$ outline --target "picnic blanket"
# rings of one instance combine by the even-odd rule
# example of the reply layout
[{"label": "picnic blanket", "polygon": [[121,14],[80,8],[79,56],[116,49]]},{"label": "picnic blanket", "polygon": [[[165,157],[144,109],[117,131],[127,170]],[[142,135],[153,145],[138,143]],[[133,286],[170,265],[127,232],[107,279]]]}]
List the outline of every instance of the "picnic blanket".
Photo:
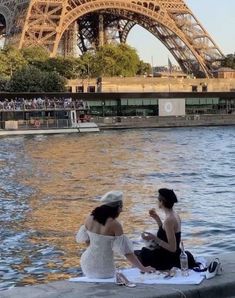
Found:
[{"label": "picnic blanket", "polygon": [[[140,273],[139,269],[135,268],[129,268],[131,269],[126,269],[118,270],[126,276],[129,281],[134,283],[153,284],[178,284],[193,285],[197,285],[201,283],[205,277],[205,274],[197,272],[192,271],[194,270],[189,270],[189,275],[187,276],[182,276],[181,271],[178,269],[176,272],[175,276],[166,278],[166,274],[162,273],[158,271],[156,273],[146,274],[148,273],[142,274]],[[103,279],[96,279],[90,278],[83,276],[84,277],[80,277],[70,278],[69,281],[74,282],[80,282],[101,283],[113,283],[115,282],[115,278]]]}]

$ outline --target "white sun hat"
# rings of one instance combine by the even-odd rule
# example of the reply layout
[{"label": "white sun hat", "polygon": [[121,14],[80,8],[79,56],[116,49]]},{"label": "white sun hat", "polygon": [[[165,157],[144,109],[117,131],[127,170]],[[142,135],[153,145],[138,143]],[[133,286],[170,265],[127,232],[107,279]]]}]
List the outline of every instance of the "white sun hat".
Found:
[{"label": "white sun hat", "polygon": [[103,196],[101,197],[100,201],[105,205],[111,205],[109,204],[113,205],[114,203],[121,202],[123,199],[123,192],[121,191],[114,190],[109,192],[108,192]]}]

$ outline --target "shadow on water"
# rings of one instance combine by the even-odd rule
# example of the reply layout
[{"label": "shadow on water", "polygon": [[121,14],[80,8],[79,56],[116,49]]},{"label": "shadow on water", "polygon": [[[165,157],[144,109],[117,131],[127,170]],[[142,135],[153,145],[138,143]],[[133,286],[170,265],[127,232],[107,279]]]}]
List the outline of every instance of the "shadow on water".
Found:
[{"label": "shadow on water", "polygon": [[[0,268],[0,290],[19,285],[25,285],[63,279],[80,274],[79,257],[84,248],[75,244],[74,235],[88,213],[95,207],[100,196],[111,189],[122,189],[125,195],[125,209],[120,218],[126,232],[134,242],[138,243],[139,235],[143,230],[156,228],[148,213],[149,209],[156,206],[156,190],[161,187],[174,188],[180,200],[176,207],[182,217],[182,235],[187,249],[198,255],[212,255],[235,250],[235,242],[231,236],[235,230],[234,202],[235,198],[234,179],[235,157],[235,132],[233,127],[196,128],[145,130],[110,131],[97,134],[21,137],[0,139],[0,199],[1,203],[0,218],[0,249],[1,253]],[[121,265],[126,266],[125,260],[120,259]]]}]

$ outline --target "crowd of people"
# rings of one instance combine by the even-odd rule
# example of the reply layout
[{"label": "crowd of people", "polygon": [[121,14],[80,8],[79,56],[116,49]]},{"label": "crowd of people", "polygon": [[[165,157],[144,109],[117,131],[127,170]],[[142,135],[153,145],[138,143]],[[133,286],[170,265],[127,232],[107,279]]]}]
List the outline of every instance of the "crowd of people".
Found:
[{"label": "crowd of people", "polygon": [[31,99],[23,98],[17,98],[11,99],[3,98],[5,99],[0,99],[0,110],[5,111],[11,111],[38,110],[59,109],[74,109],[78,110],[89,109],[89,107],[88,103],[80,99],[72,99],[71,97],[67,98],[49,98],[38,97],[36,98],[29,98]]}]

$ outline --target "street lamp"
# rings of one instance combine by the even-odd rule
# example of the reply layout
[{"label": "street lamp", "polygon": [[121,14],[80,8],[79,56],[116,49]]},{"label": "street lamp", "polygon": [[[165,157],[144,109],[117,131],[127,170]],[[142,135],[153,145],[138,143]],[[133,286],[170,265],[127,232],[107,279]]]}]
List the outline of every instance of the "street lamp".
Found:
[{"label": "street lamp", "polygon": [[102,105],[102,117],[104,117],[104,108],[105,102],[103,100]]},{"label": "street lamp", "polygon": [[87,75],[89,79],[90,76],[90,70],[89,61],[88,59],[87,66]]}]

